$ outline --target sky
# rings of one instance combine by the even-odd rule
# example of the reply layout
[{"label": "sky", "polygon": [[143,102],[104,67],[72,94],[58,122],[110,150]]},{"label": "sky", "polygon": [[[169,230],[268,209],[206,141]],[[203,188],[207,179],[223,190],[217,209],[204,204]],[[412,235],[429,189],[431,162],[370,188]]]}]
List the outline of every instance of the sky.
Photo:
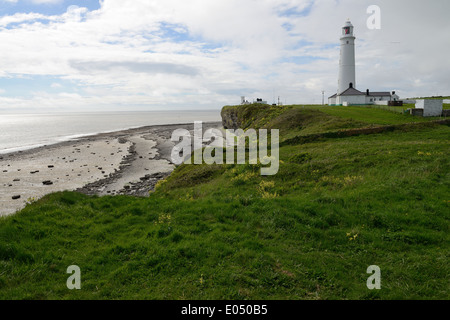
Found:
[{"label": "sky", "polygon": [[[450,1],[443,0],[169,0],[0,0],[0,112],[116,111],[218,109],[225,105],[239,104],[241,95],[251,101],[260,98],[272,103],[279,101],[289,104],[322,104],[322,90],[326,98],[337,92],[341,28],[349,18],[355,27],[356,45],[356,88],[362,91],[396,91],[401,98],[450,94],[450,19]],[[371,16],[366,9],[375,4],[381,9],[380,29],[369,29],[366,22]]]}]

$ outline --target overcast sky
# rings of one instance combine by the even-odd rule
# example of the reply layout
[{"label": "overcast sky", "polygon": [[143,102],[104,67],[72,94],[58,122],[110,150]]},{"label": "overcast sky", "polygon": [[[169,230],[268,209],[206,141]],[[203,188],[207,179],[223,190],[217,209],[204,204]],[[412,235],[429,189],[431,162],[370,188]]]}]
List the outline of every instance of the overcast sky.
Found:
[{"label": "overcast sky", "polygon": [[[218,109],[227,104],[239,104],[241,94],[251,100],[261,97],[271,103],[278,99],[289,104],[322,103],[322,89],[327,97],[337,92],[340,29],[349,18],[355,26],[357,67],[357,89],[364,91],[368,88],[374,91],[396,91],[402,98],[418,96],[450,94],[450,1],[444,0],[223,0],[0,0],[0,112],[148,110],[191,109]],[[378,5],[381,9],[381,30],[370,30],[367,26],[369,5]]]}]

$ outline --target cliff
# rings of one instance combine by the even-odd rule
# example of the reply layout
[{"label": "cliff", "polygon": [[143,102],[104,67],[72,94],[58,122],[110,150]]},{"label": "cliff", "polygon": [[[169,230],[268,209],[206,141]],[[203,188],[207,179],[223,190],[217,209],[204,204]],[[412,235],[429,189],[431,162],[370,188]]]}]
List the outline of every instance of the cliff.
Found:
[{"label": "cliff", "polygon": [[240,125],[240,123],[238,120],[238,110],[235,108],[228,107],[224,107],[221,112],[222,122],[223,127],[226,129],[238,129]]}]

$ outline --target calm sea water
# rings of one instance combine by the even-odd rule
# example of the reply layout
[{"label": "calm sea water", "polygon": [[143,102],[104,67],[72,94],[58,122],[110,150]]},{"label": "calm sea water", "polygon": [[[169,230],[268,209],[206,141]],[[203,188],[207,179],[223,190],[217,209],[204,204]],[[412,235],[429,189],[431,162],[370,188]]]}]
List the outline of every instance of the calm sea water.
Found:
[{"label": "calm sea water", "polygon": [[0,115],[0,154],[4,154],[10,152],[34,148],[39,146],[52,144],[98,133],[111,132],[125,129],[134,128],[152,125],[191,123],[195,121],[221,121],[220,111],[216,110],[210,111],[164,111],[130,112],[88,113],[46,114],[38,114]]}]

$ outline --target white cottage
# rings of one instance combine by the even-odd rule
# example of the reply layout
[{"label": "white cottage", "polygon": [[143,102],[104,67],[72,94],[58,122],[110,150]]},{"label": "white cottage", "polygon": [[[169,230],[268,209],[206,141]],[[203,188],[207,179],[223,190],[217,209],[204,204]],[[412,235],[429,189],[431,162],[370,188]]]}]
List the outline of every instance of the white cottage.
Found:
[{"label": "white cottage", "polygon": [[395,90],[392,93],[388,92],[371,92],[368,90],[364,93],[350,86],[349,88],[340,94],[336,94],[330,97],[329,98],[329,104],[334,106],[338,105],[342,106],[355,105],[388,105],[392,101],[399,101],[399,96],[395,94]]}]

